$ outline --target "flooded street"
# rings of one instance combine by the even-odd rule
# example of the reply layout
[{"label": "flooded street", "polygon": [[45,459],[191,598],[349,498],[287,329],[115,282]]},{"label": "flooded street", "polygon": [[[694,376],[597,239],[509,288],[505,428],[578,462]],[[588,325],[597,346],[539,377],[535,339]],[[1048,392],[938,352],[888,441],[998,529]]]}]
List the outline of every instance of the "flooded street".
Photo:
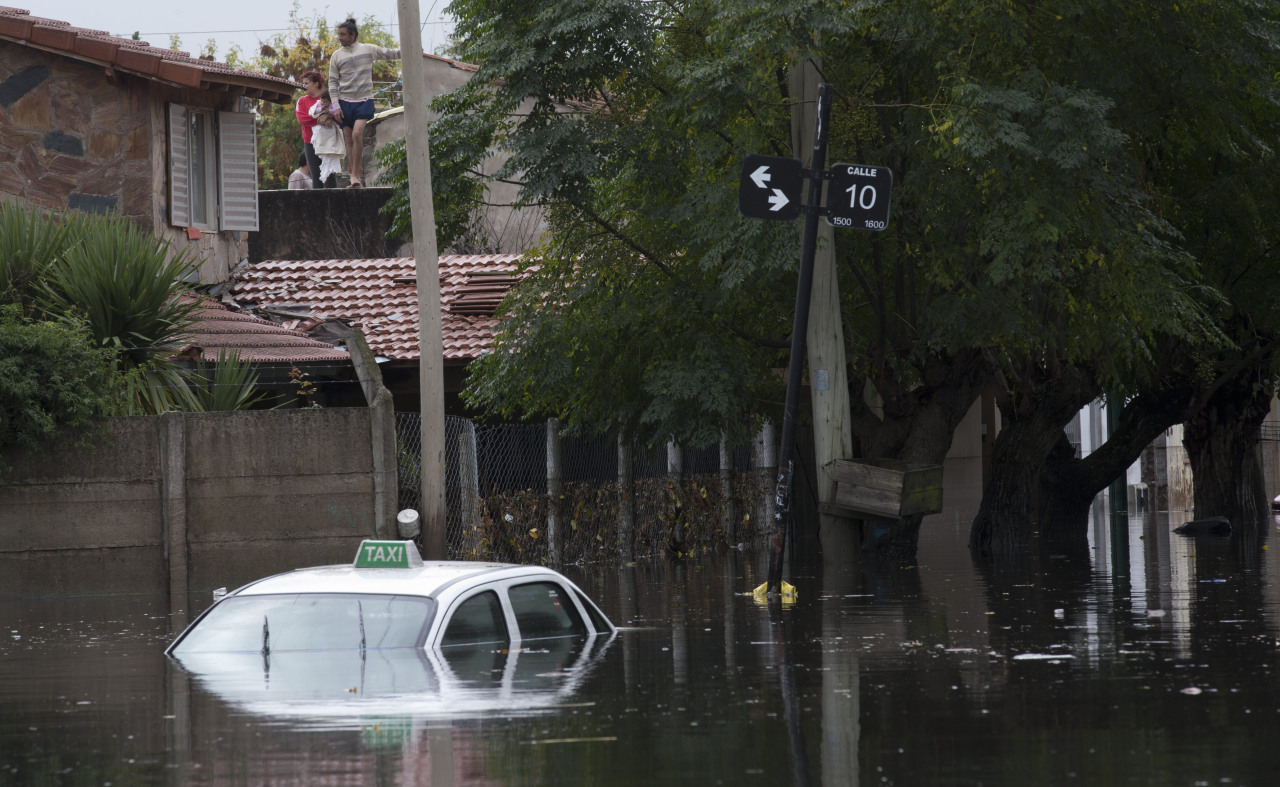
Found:
[{"label": "flooded street", "polygon": [[[1002,569],[974,563],[965,547],[969,523],[962,511],[926,519],[918,565],[910,567],[827,566],[799,557],[788,575],[800,592],[794,607],[771,610],[757,606],[748,591],[765,580],[764,556],[727,555],[643,563],[629,569],[571,568],[566,571],[624,630],[590,651],[545,649],[493,656],[483,664],[385,664],[373,657],[355,666],[347,686],[283,662],[250,666],[242,681],[190,676],[161,655],[173,635],[162,586],[103,564],[96,594],[63,576],[64,592],[0,595],[0,783],[7,785],[618,785],[801,784],[828,785],[1270,785],[1280,771],[1279,578],[1274,551],[1222,539],[1169,537],[1167,517],[1133,517],[1112,535],[1105,521],[1094,524],[1092,565],[1048,555],[1033,568]],[[41,573],[29,563],[11,560],[3,569]],[[201,609],[210,596],[199,592],[192,603]]]}]

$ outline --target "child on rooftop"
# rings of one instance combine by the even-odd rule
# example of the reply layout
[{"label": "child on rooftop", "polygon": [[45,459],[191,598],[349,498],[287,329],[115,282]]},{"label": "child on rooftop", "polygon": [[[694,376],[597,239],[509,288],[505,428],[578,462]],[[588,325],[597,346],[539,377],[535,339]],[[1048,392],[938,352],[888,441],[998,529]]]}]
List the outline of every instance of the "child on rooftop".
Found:
[{"label": "child on rooftop", "polygon": [[323,183],[332,174],[342,172],[342,159],[346,151],[345,141],[337,121],[333,116],[332,111],[335,106],[327,90],[322,92],[321,99],[311,107],[310,112],[317,122],[313,129],[312,142],[316,154],[321,161],[320,179]]}]

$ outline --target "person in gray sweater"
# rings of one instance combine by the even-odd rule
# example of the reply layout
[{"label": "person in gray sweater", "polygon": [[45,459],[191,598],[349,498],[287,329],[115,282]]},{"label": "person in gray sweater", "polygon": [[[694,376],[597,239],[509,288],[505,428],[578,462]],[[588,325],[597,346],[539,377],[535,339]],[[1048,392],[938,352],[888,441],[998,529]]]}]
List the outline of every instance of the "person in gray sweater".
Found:
[{"label": "person in gray sweater", "polygon": [[374,107],[372,69],[375,60],[400,60],[400,49],[388,49],[370,44],[358,43],[358,28],[354,18],[348,18],[337,27],[337,34],[341,47],[331,55],[329,66],[329,91],[339,108],[332,113],[342,126],[351,181],[350,188],[363,186],[363,135],[365,124],[374,117]]}]

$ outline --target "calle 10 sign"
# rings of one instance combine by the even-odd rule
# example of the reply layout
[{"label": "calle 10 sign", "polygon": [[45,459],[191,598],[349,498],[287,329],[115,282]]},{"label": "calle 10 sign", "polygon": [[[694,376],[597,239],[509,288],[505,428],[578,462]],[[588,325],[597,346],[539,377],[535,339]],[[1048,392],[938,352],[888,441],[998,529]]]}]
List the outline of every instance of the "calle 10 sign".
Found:
[{"label": "calle 10 sign", "polygon": [[[888,226],[893,177],[888,167],[856,164],[836,164],[819,176],[829,180],[826,208],[816,208],[832,226],[880,231]],[[815,174],[804,171],[800,159],[749,154],[743,161],[738,204],[740,213],[745,217],[778,220],[794,220],[807,206],[801,206],[800,199],[804,180]]]},{"label": "calle 10 sign", "polygon": [[851,164],[834,164],[828,172],[829,179],[826,216],[832,226],[883,231],[888,223],[893,177],[888,167]]}]

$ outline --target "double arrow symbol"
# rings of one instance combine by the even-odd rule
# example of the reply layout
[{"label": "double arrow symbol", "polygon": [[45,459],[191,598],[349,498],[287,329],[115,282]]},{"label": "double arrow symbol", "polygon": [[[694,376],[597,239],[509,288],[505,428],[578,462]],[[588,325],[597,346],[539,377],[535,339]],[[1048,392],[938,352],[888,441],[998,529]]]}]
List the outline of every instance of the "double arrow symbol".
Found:
[{"label": "double arrow symbol", "polygon": [[[772,194],[767,199],[770,205],[770,210],[775,212],[780,210],[790,202],[788,198],[782,190],[777,188],[772,188]],[[767,189],[767,184],[771,179],[768,165],[761,165],[749,176],[758,188]]]},{"label": "double arrow symbol", "polygon": [[797,218],[801,209],[801,193],[804,177],[801,161],[797,159],[753,154],[747,156],[743,161],[739,179],[738,198],[739,213],[745,217],[789,221]]}]

